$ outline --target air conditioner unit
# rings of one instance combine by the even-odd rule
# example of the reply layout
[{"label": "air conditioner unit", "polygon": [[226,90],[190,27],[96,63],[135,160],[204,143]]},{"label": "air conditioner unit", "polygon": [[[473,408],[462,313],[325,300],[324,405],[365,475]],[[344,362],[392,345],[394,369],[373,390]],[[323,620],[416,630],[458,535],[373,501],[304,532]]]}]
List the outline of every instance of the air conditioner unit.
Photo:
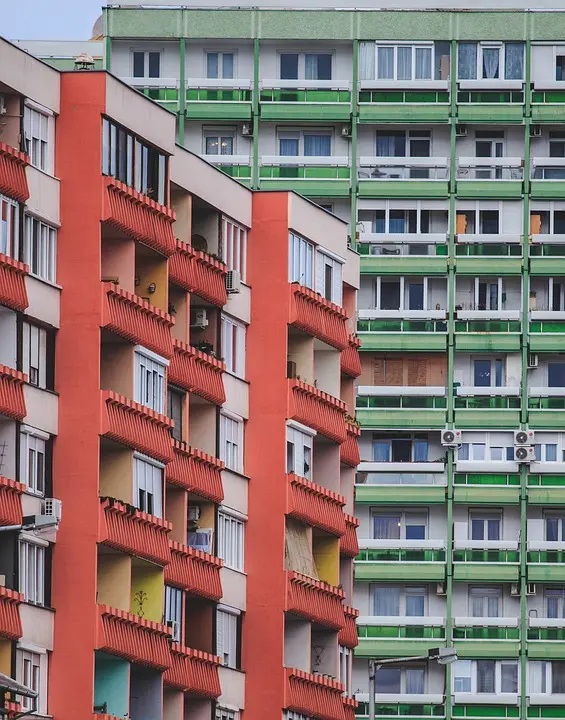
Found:
[{"label": "air conditioner unit", "polygon": [[466,137],[467,135],[467,125],[457,124],[456,127],[456,136],[459,137]]},{"label": "air conditioner unit", "polygon": [[180,641],[180,630],[181,630],[179,621],[174,620],[170,620],[165,623],[171,630],[171,635],[170,640],[176,642]]},{"label": "air conditioner unit", "polygon": [[538,354],[533,353],[529,353],[528,356],[527,365],[528,369],[530,369],[537,368],[539,363],[539,358]]},{"label": "air conditioner unit", "polygon": [[7,108],[5,100],[5,96],[2,94],[0,94],[0,116],[6,115],[7,113]]},{"label": "air conditioner unit", "polygon": [[514,597],[519,597],[520,595],[520,587],[519,583],[512,583],[510,589],[510,595]]},{"label": "air conditioner unit", "polygon": [[352,134],[352,130],[351,125],[343,125],[341,128],[341,136],[345,138],[350,138]]},{"label": "air conditioner unit", "polygon": [[446,587],[445,583],[441,582],[443,583],[437,583],[436,588],[436,594],[439,596],[445,596],[446,594]]},{"label": "air conditioner unit", "polygon": [[6,585],[6,576],[7,575],[4,574],[0,575],[0,585],[1,587],[5,587]]},{"label": "air conditioner unit", "polygon": [[191,327],[197,329],[204,329],[208,327],[209,323],[206,309],[201,308],[196,310],[195,310],[192,317]]},{"label": "air conditioner unit", "polygon": [[519,446],[514,446],[514,461],[521,463],[531,463],[536,460],[535,455],[535,448],[531,446],[517,445]]},{"label": "air conditioner unit", "polygon": [[287,361],[287,378],[291,379],[295,379],[297,376],[297,366],[296,362],[292,361]]},{"label": "air conditioner unit", "polygon": [[241,132],[243,136],[249,137],[253,136],[253,124],[251,123],[243,123],[242,127]]},{"label": "air conditioner unit", "polygon": [[521,430],[514,431],[514,445],[517,446],[521,445],[526,446],[532,445],[535,440],[535,435],[534,431],[529,429]]},{"label": "air conditioner unit", "polygon": [[189,547],[211,554],[212,552],[213,529],[199,529],[196,531],[187,533],[187,538]]},{"label": "air conditioner unit", "polygon": [[530,128],[530,137],[541,137],[542,135],[542,127],[539,125],[531,125]]},{"label": "air conditioner unit", "polygon": [[237,294],[241,292],[241,276],[239,271],[235,270],[229,270],[226,275],[225,280],[226,292],[229,294]]},{"label": "air conditioner unit", "polygon": [[54,498],[45,498],[42,502],[42,514],[48,516],[54,516],[58,523],[61,519],[62,515],[62,500]]},{"label": "air conditioner unit", "polygon": [[460,445],[462,441],[462,435],[461,431],[454,429],[447,429],[441,432],[441,445],[448,447],[456,447]]},{"label": "air conditioner unit", "polygon": [[526,584],[526,595],[527,595],[531,596],[536,594],[536,584],[531,582]]},{"label": "air conditioner unit", "polygon": [[190,505],[188,509],[188,521],[192,523],[197,523],[200,517],[200,507],[197,505]]}]

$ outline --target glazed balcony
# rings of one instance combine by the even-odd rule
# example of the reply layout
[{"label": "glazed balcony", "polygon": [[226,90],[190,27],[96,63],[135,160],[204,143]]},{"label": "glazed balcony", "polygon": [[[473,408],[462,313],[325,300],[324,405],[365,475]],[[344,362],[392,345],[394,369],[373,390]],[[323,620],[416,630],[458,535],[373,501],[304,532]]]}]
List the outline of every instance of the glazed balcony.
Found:
[{"label": "glazed balcony", "polygon": [[168,380],[216,405],[222,405],[225,401],[225,393],[222,376],[225,371],[225,364],[212,356],[180,341],[175,339],[173,343],[173,355],[168,372]]},{"label": "glazed balcony", "polygon": [[165,569],[165,583],[180,588],[193,595],[206,598],[218,602],[223,595],[220,572],[223,561],[202,551],[171,541],[170,546],[170,563]]},{"label": "glazed balcony", "polygon": [[124,611],[104,605],[97,605],[96,609],[98,620],[96,649],[121,657],[131,662],[150,667],[160,671],[167,670],[171,665],[171,659],[169,643],[171,635],[168,627],[145,619]]},{"label": "glazed balcony", "polygon": [[225,278],[227,271],[227,266],[223,263],[205,252],[193,249],[191,245],[177,240],[176,251],[169,260],[169,277],[170,281],[206,300],[217,307],[223,307],[227,302],[227,297],[225,285]]},{"label": "glazed balcony", "polygon": [[343,607],[345,619],[345,626],[339,631],[338,641],[339,645],[345,646],[351,648],[355,648],[358,644],[357,618],[359,617],[359,611],[352,607],[345,605]]},{"label": "glazed balcony", "polygon": [[453,638],[456,644],[458,655],[463,658],[482,658],[486,657],[509,658],[518,657],[520,645],[520,631],[518,618],[506,617],[491,618],[487,617],[478,618],[474,617],[454,617]]},{"label": "glazed balcony", "polygon": [[297,283],[291,283],[289,287],[290,295],[290,312],[289,323],[306,333],[313,336],[342,351],[349,347],[349,341],[347,327],[347,314],[343,308],[327,300],[318,293]]},{"label": "glazed balcony", "polygon": [[218,669],[221,663],[220,658],[206,652],[184,647],[174,642],[170,649],[170,665],[163,676],[164,684],[194,695],[214,699],[220,696],[221,689]]},{"label": "glazed balcony", "polygon": [[365,581],[443,581],[445,577],[446,565],[446,542],[442,540],[415,540],[371,539],[360,541],[361,550],[355,561],[355,579]]},{"label": "glazed balcony", "polygon": [[359,546],[357,536],[357,529],[359,525],[359,521],[356,517],[346,514],[345,513],[346,529],[345,534],[340,540],[340,554],[353,558],[359,554]]},{"label": "glazed balcony", "polygon": [[346,499],[340,495],[321,486],[311,481],[290,473],[287,477],[287,514],[308,525],[319,528],[327,532],[340,537],[344,535],[346,531],[345,515],[342,510],[346,503]]},{"label": "glazed balcony", "polygon": [[10,308],[14,310],[23,312],[29,305],[25,281],[26,276],[29,272],[29,266],[0,253],[0,304]]},{"label": "glazed balcony", "polygon": [[345,418],[347,411],[346,404],[334,397],[314,387],[296,379],[289,379],[288,384],[288,417],[304,424],[338,443],[344,442],[347,436]]},{"label": "glazed balcony", "polygon": [[293,571],[287,571],[286,611],[294,614],[313,622],[335,630],[342,630],[345,626],[344,608],[343,603],[345,596],[344,590]]},{"label": "glazed balcony", "polygon": [[458,157],[457,162],[457,197],[470,199],[483,198],[517,199],[521,197],[522,190],[523,168],[524,162],[522,158],[516,157],[485,158],[479,157]]},{"label": "glazed balcony", "polygon": [[340,358],[341,372],[347,376],[355,378],[361,376],[361,365],[359,351],[361,344],[361,340],[353,335],[349,335],[349,339],[347,347],[342,352]]},{"label": "glazed balcony", "polygon": [[173,459],[166,468],[166,479],[168,483],[175,485],[217,503],[221,503],[224,497],[221,472],[226,467],[223,462],[212,456],[183,442],[173,440],[173,449],[174,455]]},{"label": "glazed balcony", "polygon": [[29,164],[29,157],[24,153],[5,143],[0,142],[0,193],[20,202],[24,203],[30,197],[26,174],[26,168]]},{"label": "glazed balcony", "polygon": [[328,676],[310,674],[294,668],[286,668],[285,695],[284,708],[320,720],[345,720],[345,713],[343,703],[344,686]]},{"label": "glazed balcony", "polygon": [[26,486],[12,479],[0,476],[0,526],[20,525],[22,520],[22,508],[21,495],[25,490]]},{"label": "glazed balcony", "polygon": [[24,393],[24,385],[27,381],[27,376],[23,373],[3,365],[0,365],[0,414],[17,421],[22,421],[27,414]]},{"label": "glazed balcony", "polygon": [[168,535],[172,528],[172,524],[163,519],[148,514],[114,499],[102,497],[100,507],[99,542],[132,556],[139,557],[161,566],[168,564],[170,560],[170,556]]},{"label": "glazed balcony", "polygon": [[100,435],[166,463],[173,459],[173,452],[170,431],[173,423],[169,418],[112,391],[106,390],[101,390],[101,424]]},{"label": "glazed balcony", "polygon": [[441,617],[422,616],[416,617],[394,616],[361,616],[357,622],[359,637],[359,645],[356,651],[356,656],[365,657],[376,657],[415,656],[427,654],[429,649],[440,646],[445,646],[446,639],[445,618]]},{"label": "glazed balcony", "polygon": [[174,253],[176,248],[173,227],[176,217],[173,211],[112,177],[103,177],[103,221],[115,227],[136,240],[150,247],[157,252],[168,257]]},{"label": "glazed balcony", "polygon": [[351,467],[356,468],[360,462],[360,457],[358,443],[358,439],[361,433],[360,428],[353,422],[346,421],[347,436],[345,442],[340,445],[340,462]]},{"label": "glazed balcony", "polygon": [[12,640],[17,640],[22,637],[22,626],[20,616],[19,606],[24,600],[24,596],[16,591],[0,586],[0,637]]}]

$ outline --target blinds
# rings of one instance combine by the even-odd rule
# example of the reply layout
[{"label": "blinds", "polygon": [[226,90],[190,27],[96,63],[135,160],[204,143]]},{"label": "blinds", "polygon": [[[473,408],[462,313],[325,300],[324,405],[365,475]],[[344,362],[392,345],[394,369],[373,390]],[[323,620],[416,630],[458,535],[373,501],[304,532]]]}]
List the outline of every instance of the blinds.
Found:
[{"label": "blinds", "polygon": [[223,559],[226,566],[235,570],[244,571],[244,522],[237,518],[222,511],[218,511],[218,556]]},{"label": "blinds", "polygon": [[237,633],[238,615],[222,610],[217,610],[216,617],[216,654],[223,659],[223,663],[226,667],[237,668]]},{"label": "blinds", "polygon": [[285,543],[285,569],[292,570],[316,579],[320,579],[318,573],[313,556],[311,545],[311,540],[306,527],[287,518],[286,524]]}]

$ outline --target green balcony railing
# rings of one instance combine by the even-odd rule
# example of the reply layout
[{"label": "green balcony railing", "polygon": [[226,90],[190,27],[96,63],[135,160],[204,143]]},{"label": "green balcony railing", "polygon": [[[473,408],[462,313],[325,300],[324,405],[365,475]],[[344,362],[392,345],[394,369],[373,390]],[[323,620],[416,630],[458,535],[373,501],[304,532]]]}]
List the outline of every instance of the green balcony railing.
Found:
[{"label": "green balcony railing", "polygon": [[298,166],[288,165],[280,166],[262,166],[260,169],[260,178],[266,178],[289,179],[309,179],[348,180],[350,177],[350,170],[348,167],[324,166],[308,166],[302,165]]},{"label": "green balcony railing", "polygon": [[498,396],[456,396],[454,400],[454,405],[456,409],[520,409],[521,403],[519,397]]},{"label": "green balcony railing", "polygon": [[482,244],[458,244],[455,246],[456,256],[481,257],[522,257],[522,246],[517,244],[495,244],[486,243]]},{"label": "green balcony railing", "polygon": [[490,332],[503,333],[520,333],[521,329],[521,325],[520,321],[502,320],[457,320],[455,323],[455,332],[462,333],[471,333],[475,332],[480,333]]},{"label": "green balcony railing", "polygon": [[565,475],[537,474],[528,474],[528,486],[541,487],[565,487]]},{"label": "green balcony railing", "polygon": [[529,253],[531,257],[565,257],[565,245],[555,244],[537,244],[529,244]]},{"label": "green balcony railing", "polygon": [[363,90],[359,92],[359,103],[400,103],[415,104],[430,103],[434,104],[441,103],[449,103],[449,93],[446,91],[399,91]]},{"label": "green balcony railing", "polygon": [[224,172],[234,178],[249,179],[251,178],[251,166],[235,165],[218,165],[217,167]]},{"label": "green balcony railing", "polygon": [[387,409],[391,408],[404,409],[444,409],[448,406],[446,397],[409,396],[401,395],[403,390],[401,386],[398,387],[399,396],[356,396],[356,408],[383,408]]},{"label": "green balcony railing", "polygon": [[358,626],[358,636],[361,638],[389,639],[393,640],[412,639],[445,639],[445,628],[438,626],[404,626],[400,625],[390,626]]},{"label": "green balcony railing", "polygon": [[178,88],[138,88],[144,95],[158,102],[178,102],[179,94]]},{"label": "green balcony railing", "polygon": [[483,720],[486,718],[493,718],[502,720],[506,718],[519,718],[520,713],[518,705],[487,705],[479,704],[475,705],[455,704],[452,709],[452,717],[470,720]]},{"label": "green balcony railing", "polygon": [[[376,717],[421,718],[432,717],[436,718],[445,717],[445,705],[433,705],[429,704],[419,705],[399,703],[379,703],[377,700],[375,711]],[[355,715],[359,717],[367,717],[369,712],[368,702],[359,702],[358,706],[355,711]]]},{"label": "green balcony railing", "polygon": [[520,487],[520,476],[517,474],[496,474],[482,473],[478,474],[474,473],[456,473],[454,476],[454,484],[462,486],[480,486],[484,485],[493,486],[509,486]]},{"label": "green balcony railing", "polygon": [[565,551],[561,550],[546,550],[544,551],[528,551],[527,558],[528,563],[537,564],[561,564],[565,563]]},{"label": "green balcony railing", "polygon": [[198,88],[191,88],[186,91],[186,101],[221,102],[251,102],[252,98],[252,89],[240,89],[236,88],[222,89]]},{"label": "green balcony railing", "polygon": [[528,409],[547,410],[565,410],[565,397],[528,397]]},{"label": "green balcony railing", "polygon": [[375,562],[404,562],[408,563],[429,562],[445,562],[446,558],[446,554],[444,549],[398,549],[362,549],[356,559],[356,561]]},{"label": "green balcony railing", "polygon": [[467,626],[463,627],[453,627],[453,636],[454,640],[520,640],[520,631],[518,627],[473,626]]},{"label": "green balcony railing", "polygon": [[529,327],[530,333],[538,333],[542,334],[547,333],[565,333],[565,321],[531,321]]},{"label": "green balcony railing", "polygon": [[453,562],[486,563],[519,563],[519,552],[516,550],[479,550],[471,549],[457,550],[453,551]]},{"label": "green balcony railing", "polygon": [[531,627],[528,630],[528,640],[535,641],[548,641],[565,642],[565,628],[559,628],[553,627],[549,628]]},{"label": "green balcony railing", "polygon": [[457,94],[457,103],[464,103],[497,104],[524,104],[524,93],[520,91],[503,91],[499,92],[495,91],[459,91]]},{"label": "green balcony railing", "polygon": [[[446,257],[448,254],[448,244],[435,244],[431,246],[431,251],[428,251],[429,246],[422,243],[413,244],[405,243],[392,243],[386,242],[386,237],[384,234],[382,244],[388,247],[393,244],[399,248],[410,249],[417,249],[422,252],[399,252],[398,257],[416,258],[420,256],[428,257],[429,256],[439,256]],[[358,253],[363,256],[380,257],[389,257],[392,255],[385,255],[381,256],[371,252],[371,247],[380,247],[375,243],[359,243],[357,246]]]},{"label": "green balcony railing", "polygon": [[542,720],[542,719],[553,720],[560,718],[565,718],[565,706],[546,705],[534,706],[530,705],[527,709],[527,718],[530,719],[534,718]]},{"label": "green balcony railing", "polygon": [[447,322],[442,320],[418,320],[390,319],[374,319],[370,320],[360,319],[357,323],[357,332],[416,332],[447,333]]},{"label": "green balcony railing", "polygon": [[313,89],[294,90],[280,89],[263,89],[260,93],[260,102],[274,102],[323,103],[349,103],[351,99],[351,94],[349,90]]},{"label": "green balcony railing", "polygon": [[551,90],[541,91],[537,90],[532,92],[531,101],[535,104],[550,104],[565,103],[565,91]]}]

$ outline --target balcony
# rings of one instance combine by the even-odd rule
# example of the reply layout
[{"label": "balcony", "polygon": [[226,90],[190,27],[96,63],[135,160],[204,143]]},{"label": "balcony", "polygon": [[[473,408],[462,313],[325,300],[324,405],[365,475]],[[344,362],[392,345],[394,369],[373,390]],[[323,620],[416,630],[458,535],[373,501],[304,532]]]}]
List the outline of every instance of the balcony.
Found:
[{"label": "balcony", "polygon": [[297,379],[289,379],[288,384],[288,417],[304,424],[338,443],[344,442],[347,436],[345,418],[347,407],[345,403],[322,391]]},{"label": "balcony", "polygon": [[29,305],[25,281],[25,277],[29,272],[29,266],[0,253],[0,304],[17,311],[23,312]]},{"label": "balcony", "polygon": [[178,80],[171,78],[125,77],[120,78],[127,84],[132,86],[145,95],[167,109],[172,112],[177,112],[179,101],[179,85]]},{"label": "balcony", "polygon": [[356,416],[357,420],[363,428],[387,428],[394,429],[415,428],[428,429],[445,427],[447,400],[445,387],[427,386],[418,387],[372,386],[359,386],[356,401]]},{"label": "balcony", "polygon": [[563,197],[565,193],[565,162],[564,158],[554,157],[533,157],[531,164],[531,187],[530,191],[532,199],[559,199]]},{"label": "balcony", "polygon": [[456,268],[458,275],[469,275],[473,276],[488,275],[505,276],[520,275],[523,264],[521,239],[518,235],[458,234],[456,247]]},{"label": "balcony", "polygon": [[458,83],[459,90],[457,94],[457,123],[476,122],[485,124],[494,123],[511,123],[522,124],[524,113],[524,94],[522,81],[505,81],[498,79],[496,83],[496,89],[489,90],[488,85],[491,81],[474,80],[468,81],[463,80]]},{"label": "balcony", "polygon": [[518,541],[512,540],[465,540],[456,538],[454,542],[453,560],[454,572],[454,579],[460,581],[491,581],[506,582],[517,581],[519,574],[519,556]]},{"label": "balcony", "polygon": [[351,83],[346,81],[330,80],[299,80],[265,79],[260,82],[260,95],[261,119],[271,121],[296,121],[349,122],[351,110]]},{"label": "balcony", "polygon": [[191,293],[195,294],[214,305],[222,308],[227,302],[227,297],[225,285],[225,278],[227,271],[227,265],[203,251],[194,250],[189,244],[177,240],[176,251],[169,260],[169,280]]},{"label": "balcony", "polygon": [[355,579],[363,581],[444,581],[446,568],[446,540],[410,540],[388,539],[384,540],[364,539],[360,541],[360,552],[355,562]]},{"label": "balcony", "polygon": [[454,402],[455,410],[455,424],[457,428],[499,428],[518,427],[520,423],[520,409],[521,405],[520,390],[519,386],[492,387],[458,386]]},{"label": "balcony", "polygon": [[171,523],[158,517],[152,516],[133,507],[120,502],[112,498],[101,498],[99,533],[98,542],[135,557],[139,557],[161,566],[168,564],[170,560],[168,533],[173,529]]},{"label": "balcony", "polygon": [[23,203],[30,197],[26,174],[26,168],[29,164],[29,157],[24,153],[5,143],[0,142],[0,193],[20,202]]},{"label": "balcony", "polygon": [[360,158],[358,173],[359,196],[363,198],[448,198],[449,164],[448,158],[434,157],[417,158],[413,157],[387,157],[365,156]]},{"label": "balcony", "polygon": [[352,697],[344,696],[342,699],[344,707],[345,716],[345,720],[356,720],[357,715],[356,715],[358,704],[356,700]]},{"label": "balcony", "polygon": [[533,387],[528,387],[528,416],[529,426],[535,429],[565,429],[565,388]]},{"label": "balcony", "polygon": [[284,708],[320,720],[345,720],[345,713],[343,703],[344,686],[328,676],[310,674],[294,668],[286,668],[285,693]]},{"label": "balcony", "polygon": [[210,164],[220,169],[226,174],[233,178],[237,179],[244,184],[249,186],[251,179],[251,168],[252,160],[249,154],[245,155],[201,154],[200,157]]},{"label": "balcony", "polygon": [[21,494],[25,491],[26,486],[14,480],[0,475],[0,526],[20,525],[22,520],[22,511]]},{"label": "balcony", "polygon": [[345,620],[343,604],[345,594],[343,590],[294,571],[286,571],[287,580],[286,599],[286,611],[294,614],[313,622],[335,630],[342,630],[345,626]]},{"label": "balcony", "polygon": [[0,586],[0,637],[12,640],[17,640],[22,637],[22,628],[19,609],[19,605],[24,601],[24,596],[16,591]]},{"label": "balcony", "polygon": [[357,529],[359,525],[359,521],[356,517],[346,514],[345,513],[346,531],[343,537],[340,538],[340,554],[353,558],[357,556],[359,552],[359,546],[357,536]]},{"label": "balcony", "polygon": [[358,618],[357,622],[359,637],[359,645],[354,655],[360,657],[371,657],[385,658],[389,657],[426,655],[429,649],[440,646],[445,646],[445,617],[422,617],[364,616]]},{"label": "balcony", "polygon": [[168,627],[145,619],[124,611],[104,605],[96,605],[98,621],[96,648],[112,655],[116,655],[130,661],[162,671],[172,666],[169,645],[171,635]]},{"label": "balcony", "polygon": [[306,333],[313,336],[342,351],[349,347],[349,339],[347,327],[347,314],[343,308],[325,299],[322,295],[296,283],[291,283],[289,287],[290,297],[290,310],[289,323]]},{"label": "balcony", "polygon": [[170,651],[170,666],[166,671],[163,677],[164,684],[194,695],[214,699],[220,696],[221,690],[218,668],[221,662],[220,658],[206,652],[184,647],[176,643],[172,643]]},{"label": "balcony", "polygon": [[214,357],[176,339],[173,342],[173,356],[168,371],[168,380],[216,405],[222,405],[226,399],[222,376],[225,371],[225,364]]},{"label": "balcony", "polygon": [[170,433],[172,422],[169,418],[112,391],[101,390],[101,424],[100,435],[107,437],[119,443],[166,463],[174,459]]},{"label": "balcony", "polygon": [[360,462],[357,469],[360,476],[366,479],[362,482],[355,483],[355,502],[365,504],[396,503],[401,505],[408,504],[441,504],[445,503],[447,482],[446,467],[444,462],[409,462],[403,463],[381,462],[369,462]]},{"label": "balcony", "polygon": [[225,121],[243,121],[251,119],[252,109],[252,85],[250,79],[240,79],[232,78],[222,79],[192,78],[187,82],[186,97],[186,116],[192,120],[203,120],[208,122],[212,120]]},{"label": "balcony", "polygon": [[338,640],[339,645],[340,645],[354,649],[359,643],[357,627],[357,619],[359,616],[359,611],[352,607],[345,605],[343,607],[345,619],[345,626],[339,631]]},{"label": "balcony", "polygon": [[160,204],[116,179],[111,177],[103,177],[103,221],[123,232],[134,239],[150,247],[157,252],[168,257],[176,251],[175,239],[172,226],[176,218],[174,211]]},{"label": "balcony", "polygon": [[173,351],[171,329],[175,321],[173,317],[138,296],[110,283],[102,283],[102,313],[101,326],[135,344],[141,345],[166,358],[171,358]]},{"label": "balcony", "polygon": [[215,503],[221,503],[224,497],[221,472],[225,468],[225,464],[216,458],[198,449],[191,447],[185,443],[173,440],[173,448],[174,456],[172,461],[166,467],[166,478],[167,482],[194,493]]},{"label": "balcony", "polygon": [[[457,472],[454,476],[454,501],[469,504],[479,504],[483,503],[504,505],[509,504],[518,504],[520,496],[520,476],[517,472],[511,473],[492,473],[492,463],[484,463],[486,470],[482,472]],[[517,464],[512,463],[517,470]],[[461,463],[457,463],[458,470]]]},{"label": "balcony", "polygon": [[359,85],[359,116],[361,122],[406,123],[449,123],[449,81],[425,81],[425,87],[416,82],[410,82],[411,90],[401,90],[396,80],[393,87],[385,86],[377,80],[360,80]]},{"label": "balcony", "polygon": [[360,264],[361,274],[396,275],[443,275],[447,273],[448,264],[447,259],[448,250],[446,233],[362,233],[358,247],[360,255]]},{"label": "balcony", "polygon": [[[376,705],[376,717],[381,718],[395,717],[404,720],[420,720],[427,717],[436,717],[440,718],[447,717],[444,704],[445,700],[444,695],[428,693],[416,694],[378,694]],[[357,693],[356,697],[359,705],[356,718],[368,718],[368,693]]]},{"label": "balcony", "polygon": [[355,423],[346,421],[347,437],[345,441],[340,447],[340,459],[341,463],[356,468],[360,461],[360,456],[359,452],[358,439],[361,433],[359,426]]},{"label": "balcony", "polygon": [[544,519],[527,519],[527,534],[528,538],[527,547],[528,581],[565,581],[565,542],[546,540],[546,523]]},{"label": "balcony", "polygon": [[[565,275],[565,235],[539,235],[531,235],[531,244],[529,245],[530,267],[530,274],[533,276],[542,276],[546,278],[550,276],[560,276]],[[530,307],[532,314],[532,319],[553,319],[548,308],[537,310],[536,308]],[[553,318],[558,319],[554,314]]]},{"label": "balcony", "polygon": [[[458,310],[455,325],[455,336],[456,350],[460,351],[481,352],[516,352],[520,350],[521,340],[521,321],[517,319],[470,319],[459,317],[467,311]],[[492,317],[495,313],[488,311],[480,311],[468,311],[475,317],[481,312],[488,318]],[[516,314],[520,311],[509,311]]]},{"label": "balcony", "polygon": [[469,199],[483,198],[496,199],[520,199],[522,191],[523,167],[523,158],[503,157],[499,158],[493,157],[484,158],[480,157],[459,157],[457,161],[457,197]]},{"label": "balcony", "polygon": [[293,190],[306,196],[321,197],[349,197],[350,175],[349,158],[345,156],[268,156],[260,156],[260,186],[262,190]]},{"label": "balcony", "polygon": [[527,639],[528,637],[527,647],[528,657],[532,659],[548,660],[553,659],[565,659],[565,630],[563,627],[563,620],[559,618],[529,617],[528,622]]},{"label": "balcony", "polygon": [[531,320],[529,324],[529,330],[530,350],[533,352],[548,352],[553,351],[558,352],[562,352],[563,348],[563,342],[565,338],[565,321],[561,320]]},{"label": "balcony", "polygon": [[353,335],[349,335],[349,339],[347,347],[341,353],[340,359],[341,373],[353,378],[359,377],[361,374],[361,367],[359,349],[361,345],[361,341]]},{"label": "balcony", "polygon": [[565,505],[565,480],[562,474],[537,474],[529,473],[527,478],[528,484],[527,490],[528,496],[528,503],[532,505],[556,506]]},{"label": "balcony", "polygon": [[467,659],[491,657],[502,658],[518,658],[520,645],[520,636],[519,619],[510,617],[498,617],[494,618],[484,617],[454,617],[453,637],[459,657]]},{"label": "balcony", "polygon": [[24,383],[27,382],[27,376],[23,373],[8,367],[0,364],[0,414],[17,421],[22,421],[27,414],[24,396]]},{"label": "balcony", "polygon": [[290,473],[287,477],[287,514],[308,525],[319,528],[329,533],[340,537],[344,535],[346,530],[343,509],[346,503],[345,498],[311,481]]},{"label": "balcony", "polygon": [[563,104],[565,101],[565,94],[562,89],[562,82],[558,81],[553,82],[534,80],[534,89],[531,96],[531,101],[532,123],[551,122],[560,123],[562,118]]},{"label": "balcony", "polygon": [[[357,334],[362,344],[362,352],[375,350],[380,352],[447,351],[447,321],[443,319],[433,319],[433,312],[429,311],[430,317],[426,319],[388,318],[377,318],[373,310],[358,310]],[[443,317],[447,316],[444,310]]]},{"label": "balcony", "polygon": [[223,561],[202,551],[171,541],[170,546],[170,563],[165,569],[165,583],[181,588],[191,594],[218,602],[222,596],[222,589],[220,571]]}]

